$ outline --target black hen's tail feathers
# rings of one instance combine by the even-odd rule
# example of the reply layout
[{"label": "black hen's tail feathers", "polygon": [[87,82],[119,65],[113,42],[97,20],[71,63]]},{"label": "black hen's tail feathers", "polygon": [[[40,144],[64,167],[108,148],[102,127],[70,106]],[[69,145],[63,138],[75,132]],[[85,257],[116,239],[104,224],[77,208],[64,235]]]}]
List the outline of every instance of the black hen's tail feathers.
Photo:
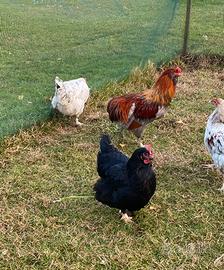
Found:
[{"label": "black hen's tail feathers", "polygon": [[126,164],[128,160],[128,157],[121,152],[112,144],[109,136],[105,134],[101,136],[100,145],[100,151],[98,152],[97,159],[97,170],[100,177],[106,177],[107,174],[111,167],[112,167],[117,164],[122,165],[122,164]]},{"label": "black hen's tail feathers", "polygon": [[101,136],[100,145],[100,149],[101,153],[107,153],[117,150],[113,145],[112,146],[111,140],[108,134],[104,134]]}]

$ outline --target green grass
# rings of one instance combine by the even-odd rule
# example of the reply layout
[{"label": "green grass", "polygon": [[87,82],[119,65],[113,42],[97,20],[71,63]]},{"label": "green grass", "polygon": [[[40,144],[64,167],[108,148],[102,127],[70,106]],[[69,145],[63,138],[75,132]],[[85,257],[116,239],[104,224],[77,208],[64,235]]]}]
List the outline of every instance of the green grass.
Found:
[{"label": "green grass", "polygon": [[[70,0],[39,0],[31,1],[25,0],[7,1],[3,0],[0,4],[1,14],[0,28],[1,52],[1,75],[0,79],[1,87],[1,99],[0,114],[1,118],[0,137],[16,131],[48,117],[50,106],[49,100],[54,91],[54,79],[56,74],[65,80],[72,79],[82,76],[86,77],[91,89],[96,89],[110,81],[122,78],[128,75],[133,67],[145,62],[150,57],[154,62],[172,58],[176,53],[176,46],[173,48],[167,47],[163,40],[166,40],[167,29],[172,22],[171,17],[175,8],[175,1],[168,1],[164,0],[158,1],[154,0],[150,3],[146,0],[111,1],[107,0],[80,1]],[[162,46],[158,52],[158,42]],[[161,22],[158,24],[158,17]]]},{"label": "green grass", "polygon": [[122,269],[143,270],[148,269],[165,270],[181,269],[188,270],[223,269],[214,267],[213,261],[224,252],[223,197],[217,190],[221,185],[222,180],[218,173],[204,168],[203,165],[211,162],[203,147],[203,136],[206,118],[214,108],[207,102],[214,96],[221,96],[224,89],[221,74],[219,68],[194,70],[185,68],[178,85],[177,96],[173,102],[169,111],[164,118],[155,122],[148,127],[144,136],[144,143],[152,143],[155,153],[154,165],[158,181],[157,191],[150,205],[138,212],[133,224],[127,225],[119,220],[118,211],[102,205],[91,198],[73,199],[53,204],[53,200],[72,195],[92,195],[92,187],[97,178],[96,159],[100,133],[105,132],[110,134],[115,145],[121,148],[120,143],[125,144],[122,150],[130,155],[138,145],[131,134],[126,133],[124,140],[118,135],[116,126],[110,123],[105,112],[106,103],[110,96],[131,91],[139,91],[152,84],[156,70],[150,68],[143,71],[136,70],[127,81],[119,84],[112,84],[92,95],[81,120],[87,125],[80,129],[73,128],[67,118],[54,119],[32,129],[7,139],[1,143],[0,172],[0,208],[1,212],[0,235],[0,269],[72,269],[76,270],[87,269]]},{"label": "green grass", "polygon": [[212,54],[217,55],[223,55],[224,33],[224,8],[222,0],[197,0],[192,2],[191,28],[189,42],[189,50],[191,53],[208,55]]},{"label": "green grass", "polygon": [[[16,132],[22,128],[26,128],[49,117],[50,104],[49,100],[54,91],[54,79],[56,75],[66,80],[82,76],[86,77],[91,89],[99,89],[110,81],[119,80],[128,75],[133,67],[143,65],[149,59],[155,63],[165,62],[177,56],[181,50],[182,44],[186,2],[181,0],[176,7],[178,0],[137,0],[114,1],[104,0],[83,1],[77,0],[18,0],[10,1],[2,0],[0,4],[1,14],[0,25],[1,67],[0,82],[1,89],[0,98],[0,138]],[[208,1],[193,1],[191,34],[189,43],[190,51],[196,53],[222,54],[223,34],[223,19],[222,0],[212,0]]]}]

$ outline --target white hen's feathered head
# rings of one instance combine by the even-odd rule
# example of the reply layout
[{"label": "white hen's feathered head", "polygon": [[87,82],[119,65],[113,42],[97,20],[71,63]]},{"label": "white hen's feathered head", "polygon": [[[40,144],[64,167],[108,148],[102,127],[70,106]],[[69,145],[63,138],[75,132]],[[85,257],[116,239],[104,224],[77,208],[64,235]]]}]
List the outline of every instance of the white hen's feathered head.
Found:
[{"label": "white hen's feathered head", "polygon": [[224,106],[224,100],[221,98],[213,98],[211,101],[212,104],[217,107]]}]

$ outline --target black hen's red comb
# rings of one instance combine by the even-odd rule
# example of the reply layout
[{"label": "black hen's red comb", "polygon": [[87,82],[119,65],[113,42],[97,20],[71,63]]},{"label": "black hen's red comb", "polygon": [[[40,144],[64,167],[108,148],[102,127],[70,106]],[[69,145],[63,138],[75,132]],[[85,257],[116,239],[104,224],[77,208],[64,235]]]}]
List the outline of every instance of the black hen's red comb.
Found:
[{"label": "black hen's red comb", "polygon": [[146,144],[148,145],[144,145],[144,146],[149,153],[151,158],[155,157],[154,156],[153,150],[152,149],[152,145],[150,144]]}]

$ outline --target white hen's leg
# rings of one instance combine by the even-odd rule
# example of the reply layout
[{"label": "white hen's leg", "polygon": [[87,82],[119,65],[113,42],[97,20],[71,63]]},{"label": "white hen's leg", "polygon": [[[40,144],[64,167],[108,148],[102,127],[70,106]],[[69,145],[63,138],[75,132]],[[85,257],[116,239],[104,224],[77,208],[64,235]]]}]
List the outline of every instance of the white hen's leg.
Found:
[{"label": "white hen's leg", "polygon": [[78,117],[77,115],[75,121],[76,126],[82,126],[84,124],[80,122],[79,123]]}]

